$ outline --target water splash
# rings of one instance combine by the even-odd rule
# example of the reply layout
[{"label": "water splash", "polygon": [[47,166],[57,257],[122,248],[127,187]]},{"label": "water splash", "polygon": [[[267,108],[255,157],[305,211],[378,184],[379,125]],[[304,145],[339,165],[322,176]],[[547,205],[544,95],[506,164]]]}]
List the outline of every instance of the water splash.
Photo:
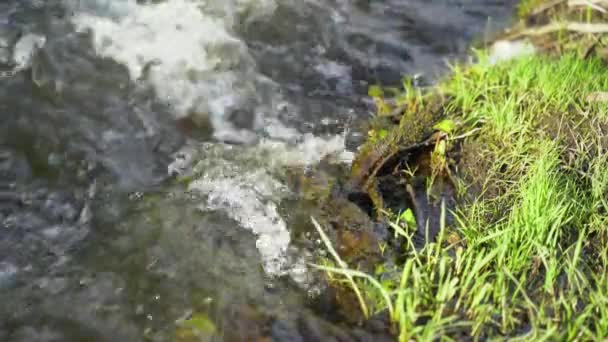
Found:
[{"label": "water splash", "polygon": [[[204,195],[205,199],[199,208],[204,211],[213,210],[224,211],[244,228],[253,232],[257,237],[256,246],[260,254],[265,272],[271,276],[299,273],[304,263],[301,259],[290,263],[287,253],[291,239],[287,225],[278,209],[281,201],[290,195],[290,191],[280,180],[284,178],[287,167],[304,166],[317,163],[322,159],[329,158],[337,162],[350,162],[353,156],[344,150],[344,135],[326,139],[309,135],[300,135],[300,143],[295,143],[273,140],[264,140],[254,146],[238,146],[214,143],[205,143],[200,146],[190,148],[181,152],[175,162],[169,166],[169,171],[174,174],[178,169],[183,174],[189,173],[195,180],[189,184],[189,190]],[[185,165],[189,160],[195,164],[191,167]]]},{"label": "water splash", "polygon": [[489,63],[494,64],[505,61],[518,58],[532,55],[536,53],[536,49],[531,43],[524,41],[511,41],[499,40],[493,44],[490,50],[489,57]]},{"label": "water splash", "polygon": [[197,1],[175,0],[156,4],[138,5],[131,1],[108,8],[90,5],[75,15],[73,22],[79,31],[90,30],[93,44],[98,55],[113,59],[126,67],[132,80],[145,82],[153,87],[158,98],[171,106],[176,117],[194,117],[195,121],[210,122],[216,137],[239,136],[246,134],[243,129],[239,129],[230,122],[229,117],[236,110],[246,109],[252,117],[250,131],[261,127],[262,103],[259,99],[261,90],[273,84],[257,73],[255,63],[248,50],[246,44],[233,34],[234,25],[242,18],[253,18],[271,13],[275,7],[274,1],[251,1],[247,0],[221,1]]}]

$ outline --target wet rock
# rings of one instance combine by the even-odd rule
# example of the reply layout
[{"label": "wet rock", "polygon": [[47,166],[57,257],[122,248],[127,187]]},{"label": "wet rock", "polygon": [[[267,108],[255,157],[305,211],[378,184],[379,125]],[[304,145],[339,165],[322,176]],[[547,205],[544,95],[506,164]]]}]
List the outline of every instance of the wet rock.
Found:
[{"label": "wet rock", "polygon": [[356,258],[361,258],[368,257],[371,255],[379,255],[378,245],[378,241],[372,232],[368,230],[355,231],[347,230],[340,230],[337,235],[338,237],[338,251],[342,257],[348,260],[352,260]]},{"label": "wet rock", "polygon": [[[319,211],[314,216],[328,232],[334,243],[337,250],[341,257],[355,268],[369,269],[378,259],[379,255],[378,240],[374,232],[374,222],[371,218],[370,214],[349,199],[339,183],[338,178],[347,172],[343,169],[334,170],[336,175],[331,174],[322,168],[304,170],[293,170],[289,176],[289,182],[292,189],[298,193],[298,197],[311,205]],[[310,209],[303,202],[303,210],[310,215]]]},{"label": "wet rock", "polygon": [[[71,212],[75,207],[73,200],[68,195],[42,188],[34,192],[19,184],[6,193],[11,197],[8,202],[0,200],[0,260],[8,256],[15,265],[29,265],[29,270],[24,274],[29,277],[52,272],[56,268],[66,264],[72,259],[69,252],[79,245],[89,232],[88,226],[74,223],[76,216]],[[27,281],[28,286],[36,282]]]},{"label": "wet rock", "polygon": [[372,219],[363,210],[353,203],[347,200],[346,198],[333,196],[326,205],[325,211],[328,215],[328,219],[334,228],[341,230],[345,229],[355,231],[369,230],[373,225]]},{"label": "wet rock", "polygon": [[298,193],[300,197],[308,201],[311,201],[319,203],[325,203],[328,199],[336,182],[336,178],[321,170],[303,169],[298,168],[288,170],[287,181],[290,187],[294,192]]},{"label": "wet rock", "polygon": [[408,163],[412,154],[416,153],[423,148],[434,145],[435,135],[442,133],[435,130],[434,126],[443,115],[442,103],[445,99],[435,96],[419,103],[415,101],[395,108],[389,116],[379,116],[370,123],[370,132],[374,132],[375,136],[369,138],[361,148],[352,164],[349,186],[351,192],[365,193],[371,201],[378,216],[382,216],[382,209],[386,209],[383,194],[380,193],[379,182],[380,177],[396,173]]}]

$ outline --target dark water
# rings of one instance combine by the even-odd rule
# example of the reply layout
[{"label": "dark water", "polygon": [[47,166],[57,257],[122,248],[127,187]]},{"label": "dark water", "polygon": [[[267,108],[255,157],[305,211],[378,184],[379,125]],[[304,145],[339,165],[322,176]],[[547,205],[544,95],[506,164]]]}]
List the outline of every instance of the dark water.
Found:
[{"label": "dark water", "polygon": [[[280,204],[293,198],[282,182],[282,167],[314,163],[324,154],[341,152],[344,142],[340,134],[349,121],[366,118],[371,109],[364,97],[370,84],[398,84],[402,76],[421,73],[431,80],[445,70],[445,61],[464,57],[471,40],[506,24],[515,1],[481,0],[405,0],[211,1],[190,2],[66,1],[6,0],[0,6],[0,236],[0,341],[184,341],[197,340],[176,328],[176,321],[191,316],[208,318],[217,331],[199,339],[251,341],[266,336],[279,341],[381,339],[382,334],[369,327],[342,328],[303,267],[309,255],[290,244],[289,210]],[[177,159],[184,161],[177,173],[191,169],[199,159],[195,185],[186,193],[185,186],[172,181],[167,167]],[[220,141],[246,143],[227,146]]]}]

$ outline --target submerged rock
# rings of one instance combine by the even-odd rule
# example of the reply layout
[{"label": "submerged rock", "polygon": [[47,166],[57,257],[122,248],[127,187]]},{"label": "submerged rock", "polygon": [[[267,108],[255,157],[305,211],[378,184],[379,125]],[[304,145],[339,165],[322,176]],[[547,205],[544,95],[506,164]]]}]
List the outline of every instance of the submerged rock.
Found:
[{"label": "submerged rock", "polygon": [[348,193],[343,190],[340,180],[346,175],[347,170],[334,170],[335,174],[329,173],[326,167],[317,166],[306,170],[291,170],[290,181],[290,188],[297,193],[297,197],[302,201],[299,209],[295,209],[296,213],[302,211],[302,219],[307,221],[312,214],[328,232],[337,251],[344,260],[355,268],[362,268],[366,270],[372,270],[375,262],[379,260],[380,253],[378,246],[378,239],[373,231],[374,223],[368,213],[346,197]]}]

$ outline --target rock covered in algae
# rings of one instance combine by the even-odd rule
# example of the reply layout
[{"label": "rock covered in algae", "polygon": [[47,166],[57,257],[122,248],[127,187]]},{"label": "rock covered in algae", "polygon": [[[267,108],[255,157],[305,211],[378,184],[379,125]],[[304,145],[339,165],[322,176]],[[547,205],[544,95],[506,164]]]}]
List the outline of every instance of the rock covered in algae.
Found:
[{"label": "rock covered in algae", "polygon": [[[347,176],[347,170],[343,170],[342,174],[333,175],[322,169],[317,168],[313,170],[293,170],[290,178],[292,187],[297,193],[301,201],[312,204],[315,217],[328,232],[336,250],[344,260],[352,266],[371,270],[374,262],[378,260],[379,254],[378,240],[373,231],[374,223],[367,212],[347,198],[347,193],[343,191],[338,178]],[[310,213],[311,207],[302,202],[302,212]]]}]

